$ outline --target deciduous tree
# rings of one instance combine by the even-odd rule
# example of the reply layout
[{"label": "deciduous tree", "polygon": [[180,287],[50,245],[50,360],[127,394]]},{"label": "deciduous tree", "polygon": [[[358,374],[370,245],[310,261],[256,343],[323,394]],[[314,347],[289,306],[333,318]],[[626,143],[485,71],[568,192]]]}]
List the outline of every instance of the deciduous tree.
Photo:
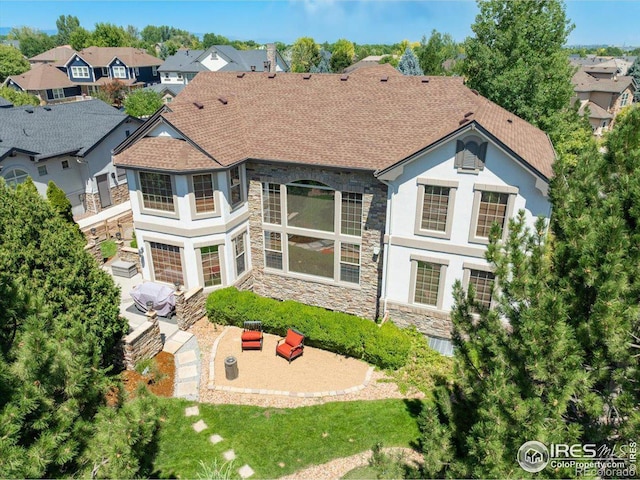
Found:
[{"label": "deciduous tree", "polygon": [[127,33],[122,27],[109,23],[97,23],[92,34],[92,44],[99,47],[121,47],[130,46],[128,41],[129,39]]},{"label": "deciduous tree", "polygon": [[291,60],[291,71],[299,73],[305,72],[309,72],[311,68],[319,63],[320,59],[319,47],[311,37],[301,37],[296,40],[292,47]]},{"label": "deciduous tree", "polygon": [[573,27],[566,16],[562,0],[483,0],[478,2],[480,12],[471,28],[475,35],[467,40],[465,46],[466,59],[463,66],[468,86],[477,90],[484,96],[524,119],[545,130],[550,129],[552,114],[567,107],[573,94],[571,79],[573,71],[562,48]]},{"label": "deciduous tree", "polygon": [[9,37],[19,41],[20,45],[20,50],[26,58],[30,58],[46,51],[54,47],[55,43],[54,38],[41,31],[28,27],[12,28],[9,33]]},{"label": "deciduous tree", "polygon": [[12,88],[4,86],[0,86],[0,96],[11,102],[14,106],[31,105],[37,106],[40,105],[40,100],[36,97],[26,92],[16,90]]},{"label": "deciduous tree", "polygon": [[92,34],[83,27],[79,27],[70,34],[69,39],[69,44],[74,50],[79,51],[92,45]]},{"label": "deciduous tree", "polygon": [[123,103],[126,114],[136,117],[141,117],[150,116],[163,106],[163,103],[161,95],[154,91],[150,90],[137,89],[126,97]]},{"label": "deciduous tree", "polygon": [[26,60],[20,51],[11,46],[5,45],[0,45],[0,84],[9,76],[22,74],[30,69],[30,65],[27,59]]},{"label": "deciduous tree", "polygon": [[434,29],[431,34],[428,40],[423,36],[419,46],[416,50],[416,54],[419,60],[419,64],[425,75],[443,75],[447,73],[443,66],[444,61],[450,59],[455,60],[458,54],[456,43],[451,35],[447,33],[443,34]]},{"label": "deciduous tree", "polygon": [[70,44],[71,35],[74,31],[80,27],[79,19],[75,16],[69,15],[62,15],[56,20],[56,24],[58,32],[56,36],[56,45],[65,45]]}]

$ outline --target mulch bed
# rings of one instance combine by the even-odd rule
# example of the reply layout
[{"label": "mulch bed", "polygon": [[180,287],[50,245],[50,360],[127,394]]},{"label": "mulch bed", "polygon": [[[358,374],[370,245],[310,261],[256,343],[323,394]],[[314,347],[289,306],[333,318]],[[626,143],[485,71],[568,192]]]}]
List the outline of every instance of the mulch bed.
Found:
[{"label": "mulch bed", "polygon": [[175,372],[175,367],[174,356],[166,352],[160,352],[154,359],[161,377],[159,381],[155,381],[149,376],[144,376],[135,371],[125,370],[120,374],[124,388],[129,397],[135,397],[136,390],[141,384],[146,386],[149,391],[154,394],[161,397],[172,397],[173,395]]}]

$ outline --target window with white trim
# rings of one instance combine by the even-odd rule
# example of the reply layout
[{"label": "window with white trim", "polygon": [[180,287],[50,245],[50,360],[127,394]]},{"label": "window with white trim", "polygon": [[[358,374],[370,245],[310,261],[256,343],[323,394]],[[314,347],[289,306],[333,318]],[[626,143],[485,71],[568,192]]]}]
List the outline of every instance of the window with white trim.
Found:
[{"label": "window with white trim", "polygon": [[222,284],[221,267],[219,253],[219,245],[200,247],[201,265],[204,287],[218,286]]},{"label": "window with white trim", "polygon": [[172,284],[179,283],[184,284],[182,261],[180,247],[154,242],[149,243],[151,257],[153,266],[153,272],[155,280]]},{"label": "window with white trim", "polygon": [[216,211],[215,198],[215,191],[213,175],[209,173],[205,174],[193,175],[192,179],[193,189],[195,200],[196,213],[211,213]]},{"label": "window with white trim", "polygon": [[123,79],[127,78],[126,69],[126,67],[122,66],[113,66],[112,69],[114,78],[118,78]]},{"label": "window with white trim", "polygon": [[152,66],[152,75],[155,76],[157,75],[157,69],[158,67],[156,66]]},{"label": "window with white trim", "polygon": [[624,92],[621,97],[621,99],[620,106],[623,107],[627,105],[629,97],[629,93],[628,92]]},{"label": "window with white trim", "polygon": [[173,189],[170,175],[153,172],[139,172],[140,186],[143,202],[143,206],[148,209],[168,211],[175,212],[173,193]]},{"label": "window with white trim", "polygon": [[474,201],[472,211],[472,218],[469,239],[472,242],[487,244],[490,233],[493,225],[496,224],[500,227],[502,234],[502,238],[505,238],[509,219],[512,215],[516,197],[518,190],[516,187],[504,186],[482,185],[475,184],[474,187]]},{"label": "window with white trim", "polygon": [[414,234],[449,239],[451,236],[455,198],[458,182],[433,179],[417,179],[418,203],[416,211],[415,229]]},{"label": "window with white trim", "polygon": [[409,303],[431,307],[441,310],[443,303],[443,293],[447,267],[449,262],[441,259],[429,257],[424,257],[416,255],[411,255],[410,292]]},{"label": "window with white trim", "polygon": [[360,274],[360,245],[357,244],[341,243],[340,264],[340,280],[344,282],[359,284]]},{"label": "window with white trim", "polygon": [[246,268],[246,248],[245,246],[246,232],[244,232],[232,239],[232,243],[234,254],[236,270],[236,276],[238,277],[245,272]]},{"label": "window with white trim", "polygon": [[62,88],[56,88],[52,89],[52,98],[55,99],[63,99],[64,97],[64,89]]},{"label": "window with white trim", "polygon": [[103,76],[107,76],[109,75],[108,68],[109,67],[103,67],[101,68],[102,74]]},{"label": "window with white trim", "polygon": [[75,78],[90,78],[89,72],[89,68],[86,66],[72,66],[71,69],[72,76]]},{"label": "window with white trim", "polygon": [[229,171],[228,176],[230,188],[230,203],[232,208],[234,208],[243,202],[242,187],[242,178],[240,166],[235,166],[237,167],[232,167]]},{"label": "window with white trim", "polygon": [[275,224],[281,224],[281,195],[280,193],[281,189],[279,184],[263,183],[262,186],[263,220],[264,223]]},{"label": "window with white trim", "polygon": [[280,232],[264,231],[264,244],[265,266],[273,269],[282,270],[283,268],[282,241]]},{"label": "window with white trim", "polygon": [[342,192],[341,225],[341,233],[348,235],[360,236],[362,227],[362,194],[350,192]]}]

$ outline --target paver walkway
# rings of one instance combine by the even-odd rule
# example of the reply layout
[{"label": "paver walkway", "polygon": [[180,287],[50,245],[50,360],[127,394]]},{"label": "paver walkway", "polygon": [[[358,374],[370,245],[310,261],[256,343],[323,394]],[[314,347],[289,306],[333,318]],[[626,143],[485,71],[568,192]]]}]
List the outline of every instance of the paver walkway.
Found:
[{"label": "paver walkway", "polygon": [[174,334],[166,341],[164,350],[174,354],[176,371],[174,389],[174,397],[197,401],[199,400],[200,373],[201,368],[200,351],[196,337],[190,332],[179,331]]}]

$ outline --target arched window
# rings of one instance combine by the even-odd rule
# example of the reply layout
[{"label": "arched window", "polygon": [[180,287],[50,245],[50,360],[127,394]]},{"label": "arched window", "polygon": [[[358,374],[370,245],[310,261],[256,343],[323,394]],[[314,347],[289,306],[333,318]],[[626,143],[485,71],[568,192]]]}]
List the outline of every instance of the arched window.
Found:
[{"label": "arched window", "polygon": [[487,147],[487,142],[483,142],[479,137],[471,136],[457,141],[455,163],[455,168],[466,170],[482,170],[484,166]]},{"label": "arched window", "polygon": [[27,179],[29,175],[25,171],[16,168],[11,170],[2,176],[5,178],[7,185],[15,187],[17,185],[23,183]]}]

